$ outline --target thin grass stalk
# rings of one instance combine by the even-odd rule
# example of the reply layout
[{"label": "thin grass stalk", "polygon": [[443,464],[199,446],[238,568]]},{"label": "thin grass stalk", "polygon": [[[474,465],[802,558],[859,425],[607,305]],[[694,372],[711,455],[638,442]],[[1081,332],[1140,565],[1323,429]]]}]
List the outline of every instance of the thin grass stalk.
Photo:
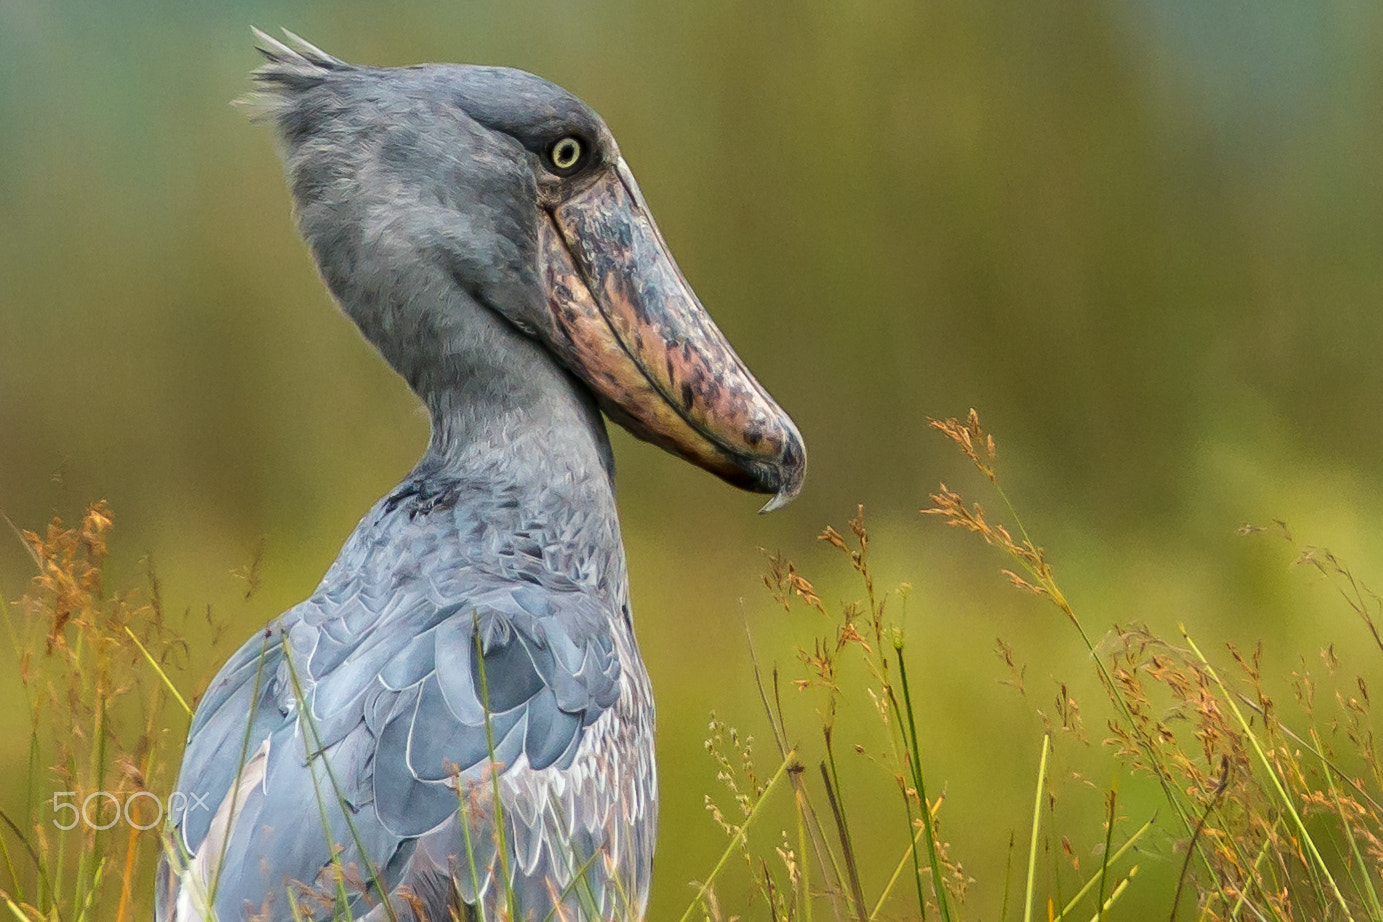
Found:
[{"label": "thin grass stalk", "polygon": [[[39,803],[37,780],[40,772],[41,750],[38,730],[42,703],[36,702],[32,709],[32,720],[29,744],[28,775],[28,804]],[[40,876],[38,898],[35,905],[42,907],[46,898],[49,903],[56,905],[56,886],[45,871]],[[35,860],[42,871],[43,865],[35,851]]]},{"label": "thin grass stalk", "polygon": [[[1229,837],[1229,843],[1240,866],[1248,866],[1249,862],[1248,854],[1244,851],[1241,839],[1236,836]],[[1229,821],[1222,813],[1223,804],[1218,802],[1212,804],[1212,810],[1223,827],[1228,827]],[[1308,868],[1308,872],[1312,877],[1313,882],[1316,886],[1316,892],[1320,902],[1325,903],[1324,894],[1319,885],[1314,868]],[[1217,889],[1217,894],[1224,903],[1228,905],[1228,895],[1217,876],[1213,879]],[[1263,892],[1266,900],[1268,897],[1268,887],[1259,881],[1259,887]],[[1273,909],[1274,918],[1281,919],[1280,915]]]},{"label": "thin grass stalk", "polygon": [[1035,884],[1036,857],[1039,838],[1041,814],[1045,784],[1050,735],[1044,734],[1041,753],[1033,814],[1024,905],[1024,922],[1031,922]]},{"label": "thin grass stalk", "polygon": [[19,922],[37,922],[20,908],[9,896],[4,896],[5,902],[15,918]]},{"label": "thin grass stalk", "polygon": [[[1368,898],[1368,902],[1371,913],[1370,918],[1374,920],[1383,920],[1383,905],[1381,905],[1368,868],[1347,815],[1332,773],[1332,766],[1326,763],[1324,772],[1336,810],[1339,816],[1354,859],[1357,876],[1362,882],[1362,887]],[[1311,730],[1312,738],[1319,750],[1320,742],[1314,726]]]},{"label": "thin grass stalk", "polygon": [[1016,834],[1010,829],[1010,834],[1006,866],[1004,891],[999,918],[1002,922],[1006,922],[1010,896],[1012,878],[1013,858],[1016,845]]},{"label": "thin grass stalk", "polygon": [[[115,912],[115,922],[124,922],[124,913],[130,905],[130,895],[133,890],[134,866],[138,842],[137,837],[141,832],[131,824],[129,835],[124,838],[124,868],[120,878],[120,902]],[[144,774],[148,778],[148,764],[145,764]],[[126,799],[126,806],[131,803]]]},{"label": "thin grass stalk", "polygon": [[837,834],[842,846],[843,856],[846,863],[847,879],[850,885],[850,894],[858,922],[866,922],[866,913],[862,889],[849,833],[826,762],[824,760],[818,765],[826,791],[829,806],[837,828]]},{"label": "thin grass stalk", "polygon": [[[553,904],[540,922],[552,922],[553,918],[557,915],[562,902],[569,896],[579,880],[583,879],[590,866],[599,855],[599,853],[592,853],[575,871],[572,879],[563,890],[555,894]],[[610,879],[617,881],[617,875],[612,875]],[[623,890],[622,886],[618,889]]]},{"label": "thin grass stalk", "polygon": [[[1338,783],[1345,785],[1364,802],[1378,812],[1383,814],[1383,804],[1328,758],[1319,744],[1318,738],[1315,743],[1301,736],[1284,724],[1277,723],[1274,729],[1287,737],[1322,762]],[[1240,704],[1257,714],[1266,722],[1270,718],[1260,704],[1241,692],[1234,692]]]},{"label": "thin grass stalk", "polygon": [[[67,868],[66,863],[67,846],[68,836],[58,836],[58,850],[53,877],[53,892],[51,896],[51,903],[53,907],[57,907],[59,899],[58,894],[64,892],[64,886]],[[68,751],[66,767],[70,778],[75,782],[79,777],[74,753]],[[80,652],[82,645],[82,636],[79,632],[74,649],[74,654],[80,662]],[[80,878],[81,860],[78,856],[78,874],[79,878],[74,892],[79,899],[81,893]],[[74,904],[78,901],[74,898]]]},{"label": "thin grass stalk", "polygon": [[10,884],[13,888],[16,896],[22,901],[24,899],[22,885],[10,851],[5,836],[0,836],[0,856],[3,860]]},{"label": "thin grass stalk", "polygon": [[[1259,873],[1260,866],[1271,850],[1273,837],[1283,824],[1283,818],[1279,815],[1273,826],[1270,834],[1265,837],[1257,855],[1251,865],[1248,880],[1249,886],[1242,887],[1231,913],[1231,919],[1237,918],[1240,912],[1246,908],[1260,919],[1264,919],[1263,913],[1255,906],[1248,902],[1249,891],[1252,885],[1256,884],[1266,899],[1269,895]],[[1276,910],[1269,898],[1265,903],[1275,922],[1285,922]]]},{"label": "thin grass stalk", "polygon": [[295,922],[307,922],[297,897],[292,890],[287,891],[290,908],[291,913]]},{"label": "thin grass stalk", "polygon": [[[1238,911],[1247,908],[1256,918],[1264,919],[1263,910],[1245,899],[1246,892],[1252,892],[1255,886],[1263,900],[1263,904],[1275,922],[1288,922],[1292,916],[1283,916],[1272,903],[1272,886],[1278,886],[1278,881],[1266,881],[1257,875],[1265,857],[1272,852],[1272,842],[1265,842],[1251,865],[1246,855],[1235,839],[1234,847],[1235,857],[1240,859],[1243,867],[1253,867],[1254,875],[1247,876],[1239,890]],[[1229,894],[1222,889],[1218,895],[1225,905],[1229,905]],[[1324,902],[1324,894],[1317,886],[1317,894]],[[1312,881],[1315,881],[1314,869],[1311,869]],[[1283,882],[1282,887],[1288,886],[1288,882]],[[1281,821],[1273,827],[1281,827]]]},{"label": "thin grass stalk", "polygon": [[920,747],[903,650],[904,642],[901,632],[896,632],[894,639],[894,646],[898,659],[900,683],[903,691],[908,729],[908,743],[913,779],[921,804],[921,813],[925,834],[936,899],[944,922],[951,922],[949,899],[944,883],[929,799],[926,792],[921,763]]},{"label": "thin grass stalk", "polygon": [[478,609],[472,612],[474,646],[478,664],[482,703],[485,719],[485,727],[494,813],[494,832],[509,914],[511,922],[519,920],[508,857],[504,814],[500,788],[499,771],[491,717],[491,711]]},{"label": "thin grass stalk", "polygon": [[812,922],[812,905],[810,883],[810,863],[807,858],[806,822],[802,811],[799,807],[795,811],[797,823],[798,847],[801,859],[799,863],[800,883],[799,891],[797,895],[801,914],[804,922]]},{"label": "thin grass stalk", "polygon": [[1228,760],[1222,761],[1223,775],[1213,795],[1198,820],[1187,850],[1178,878],[1169,918],[1174,922],[1185,883],[1188,877],[1195,846],[1210,815],[1215,811],[1220,799],[1228,788]]},{"label": "thin grass stalk", "polygon": [[[137,837],[140,831],[136,826],[131,824],[127,838],[120,900],[118,906],[116,922],[124,922],[132,891],[132,880],[137,850]],[[153,756],[154,748],[152,743],[147,750],[145,760],[141,770],[143,777],[148,777]]]},{"label": "thin grass stalk", "polygon": [[121,879],[121,891],[116,916],[116,922],[124,922],[132,894],[133,882],[133,872],[136,861],[137,839],[139,832],[137,828],[131,826],[126,840],[125,857]]},{"label": "thin grass stalk", "polygon": [[[921,864],[916,847],[917,838],[925,833],[925,826],[919,819],[917,831],[913,836],[903,859],[905,862],[910,856],[913,866],[913,877],[919,908],[919,914],[922,922],[926,922],[926,907]],[[905,790],[902,796],[910,833],[912,832],[913,822],[910,802]],[[924,800],[923,811],[927,809]],[[879,905],[883,905],[881,896]],[[902,864],[898,866],[901,870]]]},{"label": "thin grass stalk", "polygon": [[[820,828],[820,823],[800,776],[800,766],[789,770],[789,779],[794,789],[794,804],[799,820],[812,838],[813,848],[824,878],[824,891],[831,902],[834,915],[837,920],[844,918],[840,900],[840,886],[841,874],[839,865]],[[748,621],[741,607],[741,612],[757,691],[773,734],[774,742],[785,765],[796,751],[787,745],[777,668],[773,670],[774,707],[770,702],[764,683]],[[804,905],[808,907],[807,922],[810,922],[810,891],[804,869]],[[806,852],[803,848],[803,868],[807,867]]]},{"label": "thin grass stalk", "polygon": [[585,876],[585,870],[597,855],[593,853],[584,864],[568,886],[564,888],[563,893],[575,892],[585,914],[588,919],[600,919],[602,914],[589,880]]},{"label": "thin grass stalk", "polygon": [[189,719],[194,716],[194,712],[187,702],[179,692],[174,684],[154,658],[141,642],[129,626],[125,625],[123,629],[158,676],[164,686],[172,695]]},{"label": "thin grass stalk", "polygon": [[[1036,567],[1015,548],[1009,553],[1063,614],[1076,630],[1096,666],[1099,676],[1130,728],[1137,734],[1132,712],[1071,605],[1057,585],[1048,568],[1045,572]],[[1146,754],[1159,770],[1156,774],[1169,802],[1180,817],[1189,834],[1194,825],[1175,791],[1163,775],[1171,773],[1161,759],[1156,748],[1138,734]],[[991,468],[986,468],[972,455],[972,459],[986,476],[1005,505],[1027,548],[1035,549],[1039,546],[1033,541],[1021,517]],[[1209,858],[1201,854],[1208,870],[1212,868]],[[945,429],[934,420],[933,427]],[[972,418],[977,426],[978,422],[972,409]]]},{"label": "thin grass stalk", "polygon": [[1055,797],[1046,798],[1046,807],[1050,822],[1049,827],[1052,831],[1044,842],[1043,855],[1049,864],[1046,900],[1046,915],[1049,920],[1057,905],[1063,903],[1064,899],[1062,891],[1062,868],[1061,847],[1053,847],[1053,839],[1057,834],[1058,825],[1055,809]]},{"label": "thin grass stalk", "polygon": [[1349,907],[1295,806],[1253,731],[1216,671],[1199,649],[1183,626],[1179,625],[1183,638],[1202,664],[1207,673],[1220,689],[1235,718],[1265,769],[1275,791],[1323,878],[1329,884],[1331,892],[1347,919],[1354,922]]},{"label": "thin grass stalk", "polygon": [[[1110,850],[1112,843],[1114,825],[1116,817],[1116,809],[1117,795],[1116,790],[1111,789],[1108,796],[1108,809],[1106,821],[1106,834],[1099,875],[1099,891],[1097,899],[1097,907],[1102,907],[1105,899],[1107,876],[1110,863]],[[1102,920],[1103,910],[1097,910],[1097,915]]]},{"label": "thin grass stalk", "polygon": [[[917,835],[912,833],[913,822],[910,802],[906,789],[902,793],[906,817],[908,821],[911,843],[904,859],[911,857],[914,869],[913,879],[918,902],[920,919],[925,922],[926,918],[926,904],[920,859],[916,849]],[[904,728],[900,705],[890,685],[885,681],[884,686],[888,701],[894,715],[894,721],[904,739],[905,752],[898,752],[891,733],[890,742],[895,746],[895,758],[900,765],[907,763],[915,764],[921,761],[911,757],[913,747]],[[929,804],[924,794],[919,791],[918,795],[921,802],[921,812],[930,815]],[[925,833],[929,824],[924,820],[919,820],[919,833]],[[895,646],[900,660],[902,657],[901,646]],[[880,660],[884,659],[881,651]]]},{"label": "thin grass stalk", "polygon": [[[476,899],[474,908],[477,918],[477,922],[487,922],[478,869],[476,864],[474,846],[471,833],[469,807],[466,801],[467,795],[461,792],[458,774],[458,795],[459,809],[461,813],[459,817],[464,847],[467,861],[467,865]],[[459,898],[458,891],[458,903],[462,902]]]},{"label": "thin grass stalk", "polygon": [[108,865],[108,858],[101,857],[96,861],[92,881],[92,885],[78,918],[86,918],[100,892],[101,885],[104,881],[105,870]]},{"label": "thin grass stalk", "polygon": [[[337,897],[342,900],[349,920],[351,916],[348,899],[344,888],[345,874],[338,852],[331,841],[330,824],[326,814],[315,772],[311,769],[312,758],[318,756],[331,786],[335,801],[371,881],[380,897],[387,918],[392,922],[400,922],[389,894],[378,874],[378,870],[368,853],[351,817],[351,813],[324,748],[303,691],[299,676],[292,659],[292,651],[286,633],[283,639],[284,656],[294,691],[294,696],[306,730],[304,737],[305,754],[322,818],[328,847],[332,854],[331,863],[336,881]],[[310,734],[311,738],[310,749],[308,738]]]},{"label": "thin grass stalk", "polygon": [[[252,740],[253,710],[246,715],[245,729],[242,738],[236,775],[230,791],[231,801],[228,816],[233,817],[237,815],[241,783],[246,765],[249,759],[249,747]],[[208,909],[214,906],[225,857],[229,844],[234,824],[228,822],[224,831],[218,857],[207,894]],[[259,701],[268,648],[268,631],[261,635],[261,647],[257,662],[250,706],[252,710],[255,702]],[[287,654],[287,638],[285,633],[283,641],[285,645],[285,657]]]},{"label": "thin grass stalk", "polygon": [[[902,718],[901,707],[893,686],[888,677],[888,661],[885,653],[882,623],[882,606],[876,606],[872,580],[864,568],[862,558],[856,567],[865,577],[874,628],[876,653],[873,661],[867,660],[880,684],[882,693],[892,713],[897,733],[889,733],[888,738],[895,762],[900,766],[909,763],[912,747]],[[904,786],[902,796],[910,840],[910,844],[884,894],[889,891],[906,861],[911,858],[914,871],[913,878],[922,922],[926,921],[926,905],[920,857],[916,847],[918,839],[925,829],[925,824],[919,822],[915,831],[910,799]],[[878,912],[883,902],[882,895],[870,917]],[[921,808],[929,813],[929,805],[923,798]],[[901,660],[901,647],[895,647],[896,652]],[[901,737],[904,747],[901,751],[898,744]],[[920,745],[918,758],[913,761],[920,765]]]},{"label": "thin grass stalk", "polygon": [[[1091,891],[1097,882],[1102,884],[1100,877],[1092,877],[1082,887],[1065,905],[1061,911],[1050,922],[1062,922],[1074,911],[1077,906]],[[1104,867],[1112,865],[1119,861],[1154,824],[1154,820],[1150,819],[1146,822],[1126,840],[1119,850],[1102,865],[1102,875]],[[1098,905],[1103,905],[1105,901],[1105,895],[1101,892]]]},{"label": "thin grass stalk", "polygon": [[701,885],[696,895],[680,917],[678,922],[687,922],[698,905],[702,904],[712,884],[730,858],[741,845],[747,834],[749,827],[769,798],[770,794],[785,774],[789,773],[789,767],[795,763],[797,751],[791,750],[781,764],[765,787],[763,792],[729,842],[707,878]]},{"label": "thin grass stalk", "polygon": [[[79,630],[79,637],[91,632],[90,644],[95,664],[91,671],[90,698],[94,703],[92,738],[93,746],[89,766],[90,780],[96,790],[101,790],[107,766],[107,726],[109,698],[109,653],[101,635],[101,603],[105,601],[103,592],[93,599],[92,610],[84,613],[83,623]],[[105,860],[99,845],[108,838],[107,830],[94,828],[86,854],[79,857],[79,903],[82,907],[77,918],[83,920],[97,894],[101,874]]]},{"label": "thin grass stalk", "polygon": [[[304,757],[312,784],[320,821],[330,856],[329,863],[333,870],[333,884],[338,905],[346,914],[348,922],[352,919],[348,898],[344,891],[343,876],[340,872],[339,855],[332,841],[330,819],[317,775],[312,765],[313,751],[320,745],[315,741],[310,739],[306,731],[303,735]],[[285,636],[285,655],[294,689],[294,695],[300,713],[306,723],[307,713],[305,701],[295,670],[292,666]],[[291,886],[287,890],[291,901],[296,904]],[[295,918],[299,915],[295,912]]]},{"label": "thin grass stalk", "polygon": [[[35,866],[36,871],[40,876],[40,887],[42,890],[42,881],[46,875],[41,861],[38,854],[19,828],[4,811],[0,809],[0,819],[9,829],[28,853]],[[26,901],[23,893],[22,880],[14,863],[13,857],[6,842],[6,837],[0,836],[0,854],[3,854],[6,868],[15,891],[13,895],[21,902]]]},{"label": "thin grass stalk", "polygon": [[[635,918],[634,907],[634,901],[626,889],[619,873],[608,873],[608,878],[616,893],[623,914],[622,919],[632,920]],[[585,874],[590,864],[603,853],[595,852],[586,860],[578,870],[581,875]]]},{"label": "thin grass stalk", "polygon": [[1110,909],[1129,887],[1132,878],[1137,870],[1137,866],[1131,868],[1128,876],[1117,885],[1107,900],[1098,907],[1097,914],[1091,918],[1091,922],[1096,922],[1103,918],[1103,914]]},{"label": "thin grass stalk", "polygon": [[[1157,768],[1155,775],[1167,798],[1189,835],[1194,827],[1191,817],[1178,792],[1167,779],[1173,773],[1161,758],[1158,750],[1138,729],[1132,711],[1070,603],[1065,597],[1050,574],[1038,571],[1025,559],[1017,556],[1017,560],[1073,625],[1095,664],[1100,678],[1130,729],[1138,738],[1147,757]],[[990,479],[1008,510],[1028,547],[1036,548],[1022,520],[1006,493],[991,474]],[[1226,898],[1209,856],[1198,848],[1197,852],[1222,898]]]},{"label": "thin grass stalk", "polygon": [[[832,724],[822,728],[827,758],[821,767],[823,779],[826,785],[828,799],[841,843],[851,893],[860,922],[864,922],[865,902],[853,845],[843,800],[843,788],[840,781],[833,748],[833,719]],[[836,707],[833,699],[832,710]]]},{"label": "thin grass stalk", "polygon": [[883,906],[897,882],[911,857],[914,865],[915,877],[920,880],[921,872],[916,860],[916,846],[923,833],[922,829],[919,823],[908,847],[897,863],[893,872],[876,901],[874,909],[869,913],[868,922],[875,922]]},{"label": "thin grass stalk", "polygon": [[[576,854],[570,850],[564,850],[564,856],[568,859],[567,868],[572,877],[569,883],[559,892],[552,887],[550,879],[548,889],[554,904],[545,918],[549,918],[556,913],[562,902],[569,895],[575,892],[587,918],[596,919],[602,916],[589,880],[586,876],[589,867],[600,854],[599,850],[592,852],[579,866],[575,865]],[[616,874],[610,874],[609,878],[618,895],[622,898],[621,903],[628,919],[629,900]],[[559,805],[553,804],[558,824],[562,827],[568,826],[568,819]]]}]

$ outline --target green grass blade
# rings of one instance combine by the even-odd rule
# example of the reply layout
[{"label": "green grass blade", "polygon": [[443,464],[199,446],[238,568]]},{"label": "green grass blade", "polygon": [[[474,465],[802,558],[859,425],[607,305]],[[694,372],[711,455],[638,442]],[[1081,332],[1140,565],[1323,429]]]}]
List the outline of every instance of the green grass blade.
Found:
[{"label": "green grass blade", "polygon": [[36,920],[28,915],[11,899],[7,896],[4,896],[5,902],[15,918],[19,922],[40,922],[40,920]]},{"label": "green grass blade", "polygon": [[[552,906],[540,922],[551,922],[557,915],[562,903],[573,891],[579,882],[584,880],[586,872],[598,856],[599,852],[591,854],[575,871],[573,878],[557,895]],[[615,876],[611,878],[617,884],[619,878]]]},{"label": "green grass blade", "polygon": [[[51,893],[52,889],[42,858],[19,827],[4,811],[0,809],[0,820],[7,826],[29,855],[39,876],[41,894],[45,889]],[[11,878],[16,888],[16,896],[23,902],[22,892],[19,888],[19,878],[16,870],[10,860],[8,846],[5,850],[7,864],[10,869]]]},{"label": "green grass blade", "polygon": [[312,718],[292,656],[288,639],[285,634],[283,641],[285,659],[294,692],[294,697],[306,731],[303,739],[306,759],[316,795],[333,867],[337,894],[350,918],[349,899],[345,891],[345,871],[340,861],[339,852],[330,840],[330,826],[315,773],[311,768],[313,757],[320,757],[326,775],[347,829],[381,901],[386,917],[392,922],[399,922],[393,903],[351,817],[352,811],[343,794],[330,760],[322,746],[320,734]]},{"label": "green grass blade", "polygon": [[1013,857],[1016,841],[1016,835],[1011,829],[1007,853],[1003,897],[999,916],[1000,922],[1007,922],[1007,914],[1010,898],[1013,864]]},{"label": "green grass blade", "polygon": [[[1372,876],[1359,846],[1351,824],[1347,817],[1334,777],[1333,766],[1321,755],[1325,776],[1353,858],[1357,877],[1362,881],[1364,893],[1367,895],[1370,914],[1369,918],[1373,920],[1383,920],[1383,909],[1372,881]],[[1311,734],[1318,753],[1321,748],[1316,730],[1312,727]]]},{"label": "green grass blade", "polygon": [[478,666],[488,754],[494,813],[494,832],[510,920],[520,920],[509,862],[505,826],[505,820],[499,780],[500,768],[496,754],[483,646],[478,611],[473,611],[473,637]]},{"label": "green grass blade", "polygon": [[1273,786],[1274,791],[1296,830],[1321,876],[1329,885],[1331,893],[1347,919],[1353,922],[1353,916],[1347,903],[1291,798],[1278,777],[1260,742],[1240,710],[1235,699],[1219,677],[1217,672],[1198,648],[1184,627],[1179,625],[1183,638],[1222,693],[1241,730],[1249,741]]},{"label": "green grass blade", "polygon": [[1024,922],[1031,922],[1035,881],[1036,860],[1040,829],[1041,811],[1046,778],[1047,763],[1050,744],[1050,734],[1044,734],[1041,753],[1033,814],[1032,827],[1028,860],[1028,868],[1024,907]]},{"label": "green grass blade", "polygon": [[127,624],[123,629],[149,664],[155,671],[161,681],[189,718],[193,717],[193,711],[171,680]]},{"label": "green grass blade", "polygon": [[[917,823],[917,829],[904,856],[904,860],[911,858],[913,869],[913,880],[919,907],[920,919],[925,922],[926,918],[926,908],[925,895],[923,889],[921,863],[916,846],[919,836],[925,835],[926,825],[919,819]],[[910,833],[913,825],[911,810],[911,804],[905,790],[902,794],[904,809],[904,814],[908,821]],[[892,884],[891,880],[875,909],[876,914]],[[871,921],[874,913],[870,914]]]},{"label": "green grass blade", "polygon": [[[245,768],[250,757],[249,750],[253,725],[253,709],[258,701],[262,687],[263,674],[268,648],[268,632],[261,635],[261,649],[257,659],[255,679],[250,700],[250,712],[246,714],[246,722],[241,744],[236,774],[230,791],[231,801],[228,816],[235,817],[239,809],[240,788]],[[205,897],[208,909],[214,907],[225,855],[235,823],[227,823],[217,855],[217,861]]]},{"label": "green grass blade", "polygon": [[798,848],[801,856],[799,864],[800,881],[799,890],[800,911],[805,922],[813,922],[812,915],[810,864],[807,858],[807,836],[806,821],[802,810],[799,806],[795,811],[797,822]]},{"label": "green grass blade", "polygon": [[[903,692],[908,730],[908,747],[914,784],[919,796],[921,817],[924,829],[935,894],[944,922],[951,922],[951,911],[948,892],[945,887],[929,800],[926,791],[921,764],[920,744],[916,727],[914,706],[912,702],[904,652],[904,641],[902,633],[897,631],[894,638],[894,648],[897,656],[900,684]],[[920,909],[925,917],[925,903]]]},{"label": "green grass blade", "polygon": [[[1109,807],[1106,822],[1106,833],[1104,847],[1101,856],[1100,872],[1098,876],[1099,884],[1099,891],[1097,901],[1097,906],[1103,907],[1106,896],[1106,885],[1110,862],[1110,850],[1113,839],[1113,831],[1117,813],[1117,788],[1111,788],[1108,797],[1108,803]],[[1102,917],[1103,911],[1099,910],[1096,915]]]},{"label": "green grass blade", "polygon": [[[851,898],[858,922],[865,922],[867,916],[861,883],[859,877],[858,868],[848,827],[837,791],[839,785],[834,775],[834,763],[823,760],[819,766],[831,813],[837,829],[837,835],[840,842],[845,863]],[[831,755],[828,735],[827,754]]]},{"label": "green grass blade", "polygon": [[[1101,883],[1104,868],[1117,863],[1137,842],[1146,833],[1153,828],[1154,819],[1149,819],[1127,839],[1117,852],[1102,863],[1102,874],[1090,878],[1086,883],[1066,904],[1060,913],[1055,916],[1052,922],[1063,922],[1077,906],[1094,888],[1097,883]],[[1099,906],[1106,902],[1102,893]]]},{"label": "green grass blade", "polygon": [[1099,922],[1104,915],[1127,890],[1133,877],[1137,872],[1137,865],[1130,869],[1128,876],[1118,884],[1108,898],[1098,907],[1096,915],[1091,917],[1091,922]]},{"label": "green grass blade", "polygon": [[908,847],[897,863],[893,872],[875,903],[874,909],[870,913],[868,917],[869,922],[875,922],[893,888],[896,884],[911,857],[914,867],[914,876],[920,878],[920,868],[916,860],[916,852],[917,844],[923,834],[923,829],[919,824]]},{"label": "green grass blade", "polygon": [[[478,868],[475,859],[474,845],[470,825],[469,808],[466,802],[467,796],[461,789],[459,772],[457,776],[457,786],[459,819],[469,875],[476,898],[474,909],[478,922],[487,922],[484,901],[481,897],[482,893]],[[459,891],[453,880],[453,891],[457,893],[457,903],[462,904]]]},{"label": "green grass blade", "polygon": [[763,793],[722,853],[709,875],[701,885],[697,893],[677,922],[686,922],[705,898],[712,884],[731,856],[738,849],[745,838],[752,822],[760,813],[770,794],[787,772],[791,765],[795,764],[796,753],[793,749],[783,761],[764,789]]}]

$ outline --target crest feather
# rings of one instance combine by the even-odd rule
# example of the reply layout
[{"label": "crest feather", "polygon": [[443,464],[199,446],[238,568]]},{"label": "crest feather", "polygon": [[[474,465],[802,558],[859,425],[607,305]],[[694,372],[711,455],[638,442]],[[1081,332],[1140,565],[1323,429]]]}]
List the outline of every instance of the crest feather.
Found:
[{"label": "crest feather", "polygon": [[287,43],[278,40],[256,28],[252,27],[257,49],[267,61],[250,74],[261,89],[235,100],[234,104],[249,110],[251,118],[257,121],[276,117],[285,105],[289,96],[317,86],[332,72],[352,69],[351,65],[331,55],[288,30],[283,30]]}]

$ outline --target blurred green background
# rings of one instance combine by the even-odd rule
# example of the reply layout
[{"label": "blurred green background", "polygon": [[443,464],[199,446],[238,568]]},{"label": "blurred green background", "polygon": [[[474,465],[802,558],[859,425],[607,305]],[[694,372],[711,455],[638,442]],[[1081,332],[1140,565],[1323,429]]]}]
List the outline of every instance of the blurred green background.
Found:
[{"label": "blurred green background", "polygon": [[[757,630],[762,656],[795,675],[793,648],[825,625],[780,614],[760,583],[763,547],[795,558],[832,604],[859,594],[842,561],[813,537],[865,505],[881,584],[911,583],[907,622],[934,788],[947,790],[946,837],[974,877],[969,917],[997,916],[1010,831],[1026,836],[1041,720],[1061,680],[1083,688],[1093,748],[1068,747],[1070,763],[1098,762],[1104,706],[1074,637],[1053,612],[1003,586],[995,553],[916,514],[939,481],[974,488],[973,471],[925,422],[976,407],[999,439],[1001,477],[1078,609],[1097,632],[1116,621],[1188,622],[1206,645],[1265,640],[1269,670],[1284,676],[1332,640],[1348,651],[1365,637],[1324,585],[1288,568],[1287,547],[1233,535],[1238,524],[1284,518],[1304,541],[1328,544],[1366,578],[1379,572],[1383,407],[1383,6],[1367,2],[1130,0],[1075,4],[967,2],[771,3],[80,2],[0,0],[0,510],[27,529],[104,497],[114,508],[116,582],[137,583],[141,555],[156,559],[171,608],[211,606],[234,624],[230,643],[193,652],[192,673],[204,682],[239,639],[310,592],[359,516],[406,472],[425,446],[428,425],[411,395],[332,306],[294,232],[270,133],[230,107],[257,61],[248,26],[287,27],[344,59],[377,65],[449,60],[521,66],[565,85],[600,111],[615,133],[684,271],[750,367],[799,422],[811,456],[805,494],[784,512],[759,518],[756,502],[669,456],[615,433],[636,622],[659,702],[664,817],[653,913],[678,913],[724,844],[701,801],[717,784],[701,744],[709,711],[759,737],[767,774],[773,767],[743,639],[741,612]],[[1165,907],[1181,858],[1169,842],[1151,850],[1130,906]],[[0,588],[14,600],[31,573],[22,545],[0,535]],[[902,847],[893,801],[868,837],[889,869]],[[991,652],[999,635],[1028,667],[1028,700],[999,683],[1009,672]],[[263,547],[263,587],[249,602],[232,574]],[[1098,840],[1099,794],[1071,813],[1088,845]],[[24,762],[25,746],[0,744],[0,780]],[[856,803],[889,793],[859,764]],[[0,729],[15,740],[25,717],[5,703]],[[19,700],[12,680],[0,679],[0,704]]]}]

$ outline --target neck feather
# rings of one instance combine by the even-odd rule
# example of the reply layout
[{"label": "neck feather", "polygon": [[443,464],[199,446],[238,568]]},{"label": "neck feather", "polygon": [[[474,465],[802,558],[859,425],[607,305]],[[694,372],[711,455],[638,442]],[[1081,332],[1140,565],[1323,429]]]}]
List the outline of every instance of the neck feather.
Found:
[{"label": "neck feather", "polygon": [[[590,506],[613,513],[613,459],[603,420],[591,394],[535,339],[521,332],[497,312],[468,294],[447,275],[420,270],[353,287],[333,286],[345,311],[427,406],[433,423],[430,447],[412,477],[451,477],[499,489],[518,488],[521,495],[552,491],[569,494],[579,508]],[[399,286],[400,276],[411,281]]]},{"label": "neck feather", "polygon": [[424,349],[413,353],[422,360],[404,373],[430,412],[432,427],[430,446],[417,472],[493,483],[497,487],[519,487],[521,492],[557,492],[613,510],[613,459],[604,421],[589,391],[557,363],[547,349],[486,309],[470,317],[464,331],[453,331],[434,340],[437,350],[430,357]]}]

